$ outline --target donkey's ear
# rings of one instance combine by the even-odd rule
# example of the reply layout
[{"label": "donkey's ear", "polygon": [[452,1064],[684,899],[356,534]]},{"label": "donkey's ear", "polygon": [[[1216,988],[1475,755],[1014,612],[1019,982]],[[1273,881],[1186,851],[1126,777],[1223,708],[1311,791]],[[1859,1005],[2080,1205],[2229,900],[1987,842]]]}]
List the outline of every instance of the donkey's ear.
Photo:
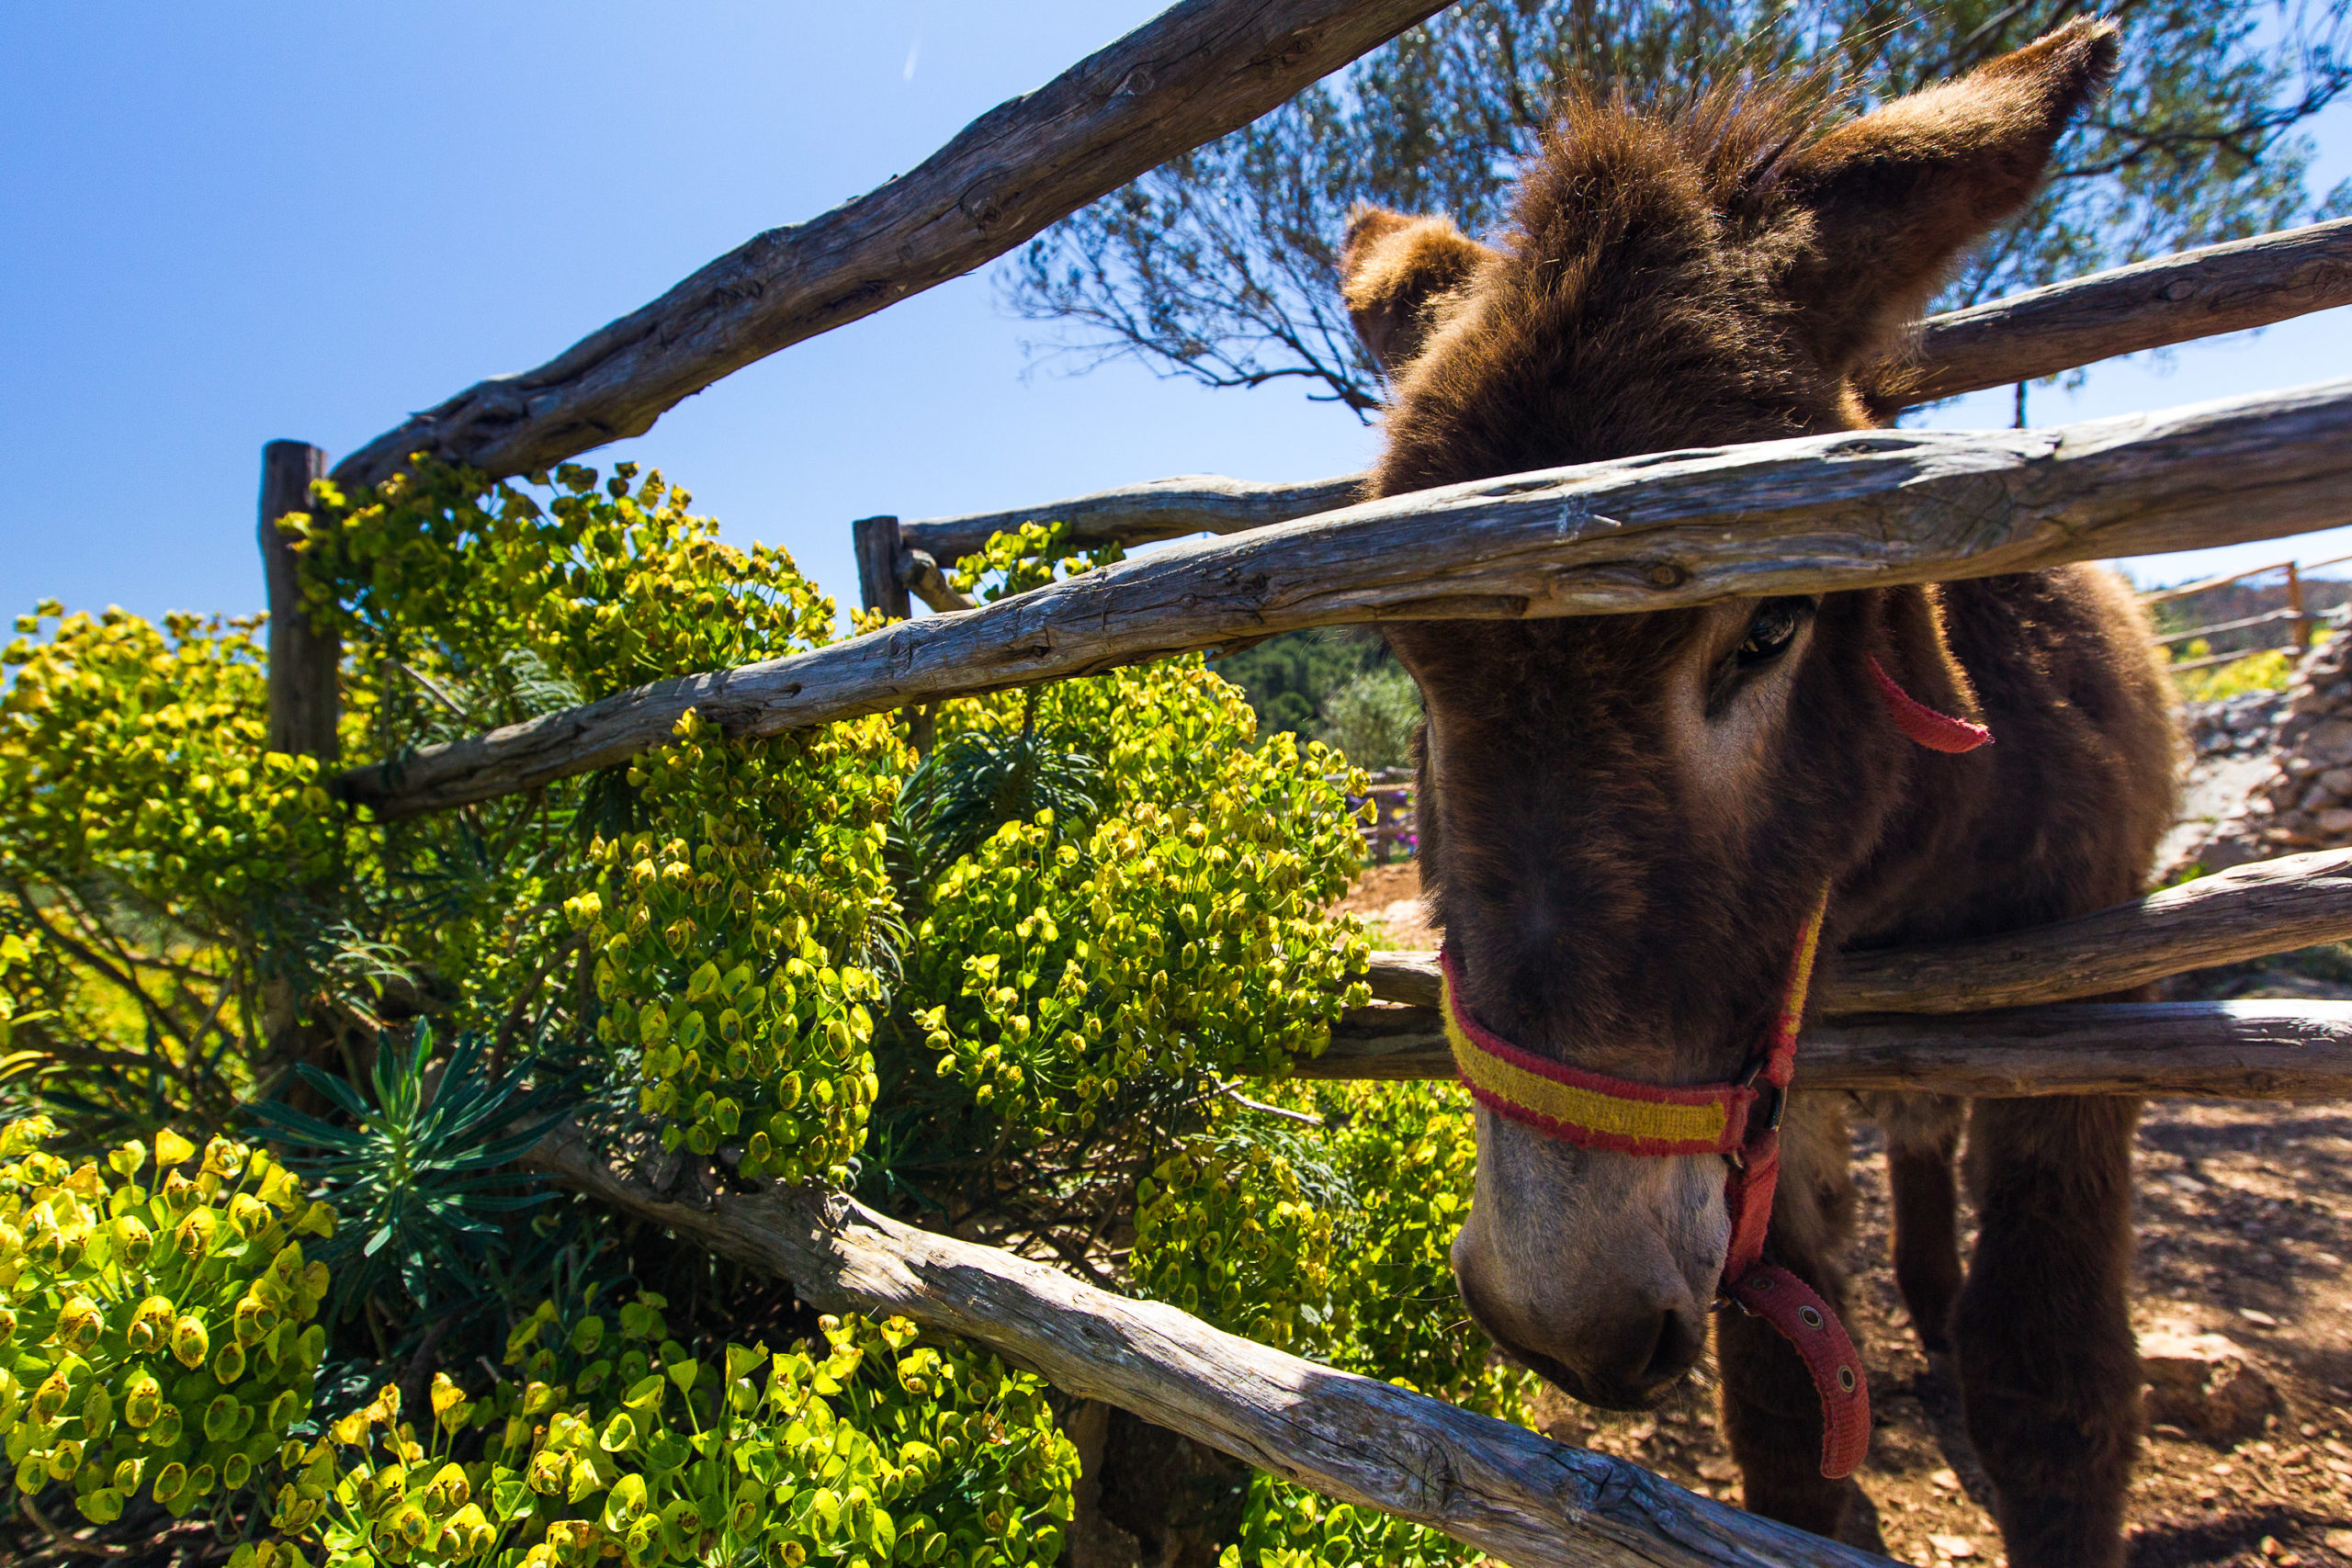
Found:
[{"label": "donkey's ear", "polygon": [[1792,154],[1773,180],[1782,196],[1811,210],[1817,241],[1787,278],[1825,367],[1844,374],[1865,356],[1892,348],[1897,332],[1921,310],[1961,251],[2026,204],[2043,175],[2051,150],[2075,113],[2098,92],[2116,69],[2120,32],[2112,21],[2084,17],[1953,81],[1889,104]]},{"label": "donkey's ear", "polygon": [[1461,289],[1495,254],[1464,235],[1444,218],[1412,218],[1382,209],[1361,205],[1351,213],[1340,259],[1343,298],[1361,340],[1392,379],[1419,353],[1446,300]]}]

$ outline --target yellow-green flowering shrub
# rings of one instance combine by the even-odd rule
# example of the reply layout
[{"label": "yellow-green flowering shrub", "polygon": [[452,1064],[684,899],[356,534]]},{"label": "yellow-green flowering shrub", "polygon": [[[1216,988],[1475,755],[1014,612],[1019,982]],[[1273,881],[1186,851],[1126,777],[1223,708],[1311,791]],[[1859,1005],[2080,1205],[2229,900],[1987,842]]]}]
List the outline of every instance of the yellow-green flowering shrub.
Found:
[{"label": "yellow-green flowering shrub", "polygon": [[[625,462],[600,481],[596,470],[567,463],[548,481],[492,480],[464,468],[425,458],[371,491],[346,497],[329,483],[315,487],[313,510],[280,522],[296,538],[308,615],[345,640],[346,750],[397,760],[404,750],[589,701],[649,681],[805,650],[833,639],[836,607],[777,548],[726,545],[714,520],[691,514],[687,491]],[[548,972],[585,974],[559,958],[579,936],[560,908],[594,886],[598,869],[582,852],[598,828],[618,836],[634,815],[617,769],[471,808],[466,818],[429,817],[384,829],[358,891],[372,908],[357,922],[453,996],[457,1023],[487,1025]],[[585,1035],[595,998],[578,987],[562,999],[566,1021]]]},{"label": "yellow-green flowering shrub", "polygon": [[[662,1297],[642,1293],[609,1317],[589,1307],[569,1318],[547,1303],[512,1336],[506,1360],[514,1374],[482,1400],[468,1400],[446,1376],[435,1384],[430,1446],[401,1422],[397,1390],[336,1423],[310,1456],[321,1485],[332,1465],[343,1466],[321,1500],[290,1484],[280,1495],[281,1529],[317,1537],[329,1564],[503,1562],[525,1568],[581,1568],[610,1556],[630,1568],[670,1562],[924,1564],[932,1568],[984,1568],[1057,1560],[1077,1472],[1075,1452],[1055,1426],[1040,1382],[972,1352],[914,1346],[911,1324],[821,1319],[823,1339],[780,1353],[730,1344],[706,1361],[669,1337]],[[468,1433],[481,1432],[479,1461],[453,1459]]]},{"label": "yellow-green flowering shrub", "polygon": [[882,718],[849,721],[807,736],[731,745],[689,713],[672,745],[639,758],[629,773],[651,826],[623,840],[598,839],[592,854],[606,869],[602,891],[576,899],[570,911],[596,951],[596,982],[605,1008],[598,1035],[640,1068],[639,1109],[668,1119],[664,1141],[707,1156],[724,1145],[741,1148],[741,1175],[845,1179],[877,1088],[870,1049],[880,984],[869,953],[896,908],[882,857],[904,750]]},{"label": "yellow-green flowering shrub", "polygon": [[1247,1514],[1238,1540],[1222,1550],[1219,1568],[1351,1568],[1379,1563],[1384,1568],[1435,1568],[1477,1562],[1482,1553],[1435,1530],[1374,1510],[1332,1501],[1261,1472],[1251,1472]]},{"label": "yellow-green flowering shrub", "polygon": [[[1447,1254],[1468,1208],[1476,1150],[1467,1098],[1450,1083],[1349,1083],[1253,1086],[1283,1108],[1318,1118],[1317,1129],[1281,1118],[1277,1133],[1244,1107],[1225,1109],[1210,1132],[1188,1140],[1138,1185],[1133,1274],[1137,1289],[1228,1329],[1359,1373],[1402,1383],[1508,1419],[1523,1419],[1527,1375],[1488,1365],[1487,1338],[1464,1323]],[[1375,1562],[1406,1566],[1466,1562],[1478,1554],[1438,1532],[1371,1511],[1339,1506],[1261,1473],[1254,1476],[1241,1538],[1225,1555],[1225,1568],[1318,1568]],[[1254,1115],[1261,1122],[1246,1139],[1239,1128]]]},{"label": "yellow-green flowering shrub", "polygon": [[104,879],[137,892],[162,912],[177,917],[192,905],[214,915],[244,909],[257,895],[316,875],[326,864],[335,836],[314,760],[266,752],[266,670],[252,622],[173,615],[162,629],[127,612],[63,615],[53,603],[16,622],[19,634],[35,634],[52,620],[45,641],[20,635],[0,656],[16,675],[0,704],[0,864],[35,883]]},{"label": "yellow-green flowering shrub", "polygon": [[[251,623],[173,615],[162,628],[120,610],[65,616],[52,601],[16,623],[19,634],[0,656],[16,676],[0,699],[0,934],[23,945],[0,966],[0,1012],[43,1021],[7,1065],[9,1075],[43,1089],[69,1079],[92,1140],[153,1127],[176,1112],[217,1121],[251,1081],[246,1060],[261,1032],[249,1006],[257,935],[291,897],[334,866],[341,830],[311,759],[266,751],[265,671]],[[46,1049],[55,1043],[73,1047],[64,1060]]]},{"label": "yellow-green flowering shrub", "polygon": [[942,748],[966,731],[1015,728],[1024,721],[1098,752],[1108,795],[1097,822],[1074,830],[1046,815],[1007,823],[931,886],[906,968],[909,992],[933,1004],[918,1015],[941,1074],[958,1077],[999,1118],[1044,1129],[1082,1130],[1126,1082],[1147,1074],[1173,1079],[1199,1070],[1265,1072],[1319,1050],[1342,1006],[1360,1004],[1367,947],[1355,923],[1325,913],[1361,863],[1361,841],[1332,754],[1283,736],[1253,750],[1254,716],[1239,694],[1191,658],[1057,684],[1035,693],[1034,711],[1013,697],[956,705],[942,718]]},{"label": "yellow-green flowering shrub", "polygon": [[1464,1323],[1448,1256],[1469,1206],[1476,1163],[1475,1135],[1467,1097],[1452,1083],[1340,1082],[1252,1086],[1252,1092],[1321,1123],[1266,1125],[1263,1113],[1227,1101],[1207,1132],[1186,1139],[1138,1185],[1132,1272],[1138,1290],[1238,1333],[1498,1415],[1515,1416],[1522,1378],[1489,1367],[1487,1340]]},{"label": "yellow-green flowering shrub", "polygon": [[178,1517],[200,1507],[224,1507],[262,1481],[293,1426],[306,1416],[325,1331],[311,1322],[328,1285],[323,1267],[304,1261],[298,1235],[332,1235],[333,1213],[304,1199],[293,1177],[262,1152],[218,1136],[202,1150],[167,1130],[153,1141],[153,1189],[138,1184],[151,1154],[138,1142],[76,1167],[40,1147],[57,1129],[39,1117],[0,1130],[0,1428],[17,1489],[28,1495],[65,1485],[84,1517],[107,1524],[142,1493]]},{"label": "yellow-green flowering shrub", "polygon": [[1132,1276],[1137,1292],[1171,1304],[1231,1332],[1302,1355],[1326,1354],[1344,1338],[1343,1325],[1334,1320],[1333,1213],[1306,1198],[1294,1163],[1273,1145],[1204,1136],[1189,1140],[1137,1185]]},{"label": "yellow-green flowering shrub", "polygon": [[[720,542],[715,521],[688,513],[689,492],[623,461],[601,485],[595,469],[565,463],[537,497],[517,481],[493,481],[464,468],[424,458],[358,498],[322,484],[313,512],[281,521],[297,540],[310,615],[354,642],[363,661],[424,656],[427,669],[473,678],[517,650],[526,650],[590,699],[649,680],[785,654],[832,640],[836,607],[797,570],[787,551],[756,544],[745,551]],[[394,692],[415,684],[389,671],[372,671],[368,684]]]},{"label": "yellow-green flowering shrub", "polygon": [[1067,524],[1029,522],[1016,530],[995,533],[977,554],[963,558],[946,573],[949,585],[984,604],[1019,593],[1124,558],[1124,549],[1115,544],[1083,552],[1070,547]]}]

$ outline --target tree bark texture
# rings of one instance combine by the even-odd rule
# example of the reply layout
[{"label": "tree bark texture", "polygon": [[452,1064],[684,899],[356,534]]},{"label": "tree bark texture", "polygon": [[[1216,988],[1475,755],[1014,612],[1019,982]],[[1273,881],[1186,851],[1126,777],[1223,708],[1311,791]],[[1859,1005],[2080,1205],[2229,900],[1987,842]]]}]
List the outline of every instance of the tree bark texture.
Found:
[{"label": "tree bark texture", "polygon": [[351,489],[381,481],[421,450],[501,476],[538,471],[600,445],[642,433],[674,403],[760,358],[971,271],[1019,245],[1053,222],[1175,156],[1242,126],[1441,8],[1443,0],[1183,0],[1037,89],[992,108],[912,171],[816,219],[764,232],[704,267],[650,304],[604,327],[537,369],[483,381],[368,443],[336,467],[335,479]]},{"label": "tree bark texture", "polygon": [[[2316,1100],[2352,1099],[2352,1003],[2242,1001],[2177,1003],[2077,1003],[1957,1015],[1872,1014],[1839,1017],[1807,1029],[1800,1043],[1796,1089],[1932,1092],[1962,1096],[2118,1095],[2221,1099]],[[1344,1016],[1322,1055],[1299,1062],[1297,1076],[1309,1078],[1402,1080],[1453,1077],[1453,1065],[1437,1010],[1391,1005],[1353,1010]]]},{"label": "tree bark texture", "polygon": [[664,740],[688,707],[732,735],[769,735],[920,702],[1024,685],[1310,626],[1405,620],[1560,616],[1678,608],[1734,597],[1882,587],[2280,536],[2341,522],[2352,505],[2352,381],[2338,382],[2050,429],[1973,433],[1877,430],[1619,459],[1375,500],[1301,522],[1178,545],[964,613],[925,617],[786,659],[665,681],[344,775],[345,795],[391,818],[486,799],[617,762]]},{"label": "tree bark texture", "polygon": [[[1965,1012],[2072,1000],[2127,990],[2170,976],[2352,938],[2352,849],[2280,856],[2188,882],[2131,902],[2061,922],[1964,942],[1837,954],[1826,959],[1815,983],[1823,1014]],[[1441,997],[1435,953],[1374,953],[1368,979],[1375,1000],[1434,1009]]]},{"label": "tree bark texture", "polygon": [[1422,1522],[1520,1568],[1833,1568],[1886,1561],[1692,1495],[1626,1461],[1551,1442],[1533,1432],[1379,1382],[1300,1359],[1212,1327],[1166,1304],[1118,1298],[1042,1264],[897,1223],[834,1192],[774,1184],[752,1192],[718,1194],[707,1209],[665,1201],[640,1180],[613,1169],[572,1126],[544,1139],[530,1161],[571,1188],[741,1263],[789,1280],[803,1299],[823,1309],[899,1316],[981,1345],[1080,1399],[1100,1400],[1329,1496]]},{"label": "tree bark texture", "polygon": [[[2051,375],[2110,357],[2275,322],[2352,302],[2352,218],[2181,253],[2095,274],[1927,320],[1913,346],[1918,403]],[[977,551],[991,534],[1034,521],[1067,523],[1074,541],[1092,548],[1114,542],[1132,545],[1200,533],[1227,534],[1295,520],[1349,504],[1370,477],[1353,474],[1296,483],[1253,483],[1214,476],[1188,476],[1138,484],[1023,509],[905,524],[907,541],[947,564]]]},{"label": "tree bark texture", "polygon": [[902,548],[900,521],[891,514],[862,518],[853,524],[853,537],[863,609],[881,612],[895,619],[904,619],[911,613],[908,585],[897,563]]},{"label": "tree bark texture", "polygon": [[265,445],[259,507],[258,542],[265,575],[267,612],[267,744],[270,750],[334,761],[338,748],[340,640],[313,629],[303,612],[293,542],[277,527],[278,518],[311,507],[310,484],[326,474],[326,452],[300,441],[278,440]]}]

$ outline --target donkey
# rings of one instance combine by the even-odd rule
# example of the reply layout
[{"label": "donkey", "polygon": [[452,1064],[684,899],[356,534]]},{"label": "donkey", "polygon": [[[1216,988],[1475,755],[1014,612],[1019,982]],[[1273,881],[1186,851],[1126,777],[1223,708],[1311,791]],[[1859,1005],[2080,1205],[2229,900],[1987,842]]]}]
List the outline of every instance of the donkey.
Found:
[{"label": "donkey", "polygon": [[[2070,568],[2004,577],[1588,618],[1395,624],[1385,634],[1427,707],[1419,750],[1422,878],[1446,943],[1457,1015],[1566,1080],[1592,1075],[1659,1086],[1724,1085],[1754,1071],[1811,924],[1832,951],[1963,938],[2066,918],[2140,895],[2172,810],[2177,736],[2143,615],[2118,578]],[[1957,254],[2032,196],[2057,137],[2114,70],[2115,27],[2084,18],[1957,80],[1829,127],[1804,93],[1748,86],[1662,114],[1589,97],[1571,101],[1521,184],[1510,231],[1488,247],[1442,220],[1359,209],[1341,253],[1345,301],[1391,387],[1374,495],[1652,451],[1866,428],[1900,404],[1905,335]],[[1997,1517],[2018,1568],[2119,1563],[2122,1502],[2138,1440],[2138,1366],[2126,1308],[2134,1100],[2082,1098],[1952,1100],[1887,1096],[1899,1281],[1922,1339],[1954,1344],[1968,1427],[1996,1488]],[[1464,1303],[1500,1349],[1586,1403],[1621,1408],[1650,1404],[1698,1359],[1732,1239],[1724,1159],[1554,1137],[1481,1102],[1475,1201],[1452,1254]],[[1816,1462],[1827,1418],[1804,1359],[1761,1317],[1715,1316],[1724,1427],[1752,1509],[1829,1536],[1845,1525],[1855,1488]],[[1765,1253],[1835,1308],[1852,1205],[1846,1095],[1788,1094]],[[1956,1244],[1954,1156],[1963,1112],[1979,1236],[1963,1282]],[[1924,750],[1907,731],[1980,723],[1996,744]]]}]

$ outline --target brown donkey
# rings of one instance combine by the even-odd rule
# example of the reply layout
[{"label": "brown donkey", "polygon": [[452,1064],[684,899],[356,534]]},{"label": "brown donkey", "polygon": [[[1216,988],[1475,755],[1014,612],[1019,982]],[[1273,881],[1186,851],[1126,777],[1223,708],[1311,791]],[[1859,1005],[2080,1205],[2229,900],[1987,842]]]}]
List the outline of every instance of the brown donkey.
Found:
[{"label": "brown donkey", "polygon": [[[1396,625],[1387,635],[1427,704],[1420,764],[1423,873],[1456,970],[1460,1015],[1558,1070],[1668,1086],[1736,1082],[1770,1033],[1801,938],[1826,890],[1826,942],[1852,949],[1962,938],[2065,918],[2139,895],[2170,813],[2176,744],[2165,688],[2133,599],[2105,572],[2066,570],[1599,618]],[[1862,428],[1895,401],[1904,336],[1955,254],[2030,197],[2056,137],[2113,68],[2116,29],[2082,20],[1961,79],[1825,131],[1797,96],[1747,89],[1656,118],[1595,100],[1574,103],[1523,181],[1510,233],[1488,249],[1442,220],[1360,212],[1345,249],[1347,302],[1394,387],[1377,494],[1652,451]],[[1970,1430],[1994,1482],[2011,1560],[2022,1568],[2095,1568],[2120,1561],[2120,1509],[2138,1435],[2138,1371],[2126,1308],[2133,1101],[2047,1098],[1975,1102],[1966,1166],[1981,1231],[1963,1288],[1952,1216],[1959,1103],[1890,1096],[1899,1279],[1923,1338],[1955,1340]],[[1476,1201],[1453,1257],[1464,1303],[1501,1348],[1584,1401],[1625,1407],[1653,1400],[1701,1356],[1729,1240],[1723,1156],[1655,1156],[1564,1140],[1481,1107]],[[1828,1535],[1840,1529],[1852,1483],[1823,1478],[1823,1410],[1799,1356],[1761,1318],[1717,1315],[1724,1423],[1751,1508]],[[1791,1095],[1766,1253],[1835,1303],[1852,1201],[1843,1095]],[[1988,725],[1997,743],[1961,755],[1922,749],[1894,723],[1880,671],[1927,707]]]}]

